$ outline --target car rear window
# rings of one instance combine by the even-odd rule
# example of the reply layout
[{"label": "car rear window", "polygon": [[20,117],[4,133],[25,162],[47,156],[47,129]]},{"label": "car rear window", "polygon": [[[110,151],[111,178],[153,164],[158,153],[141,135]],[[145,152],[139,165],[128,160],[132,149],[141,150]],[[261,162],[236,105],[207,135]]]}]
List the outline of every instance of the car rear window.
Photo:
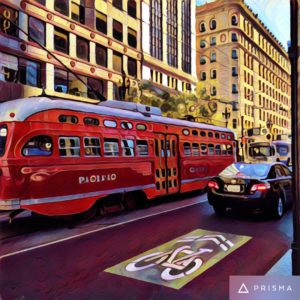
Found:
[{"label": "car rear window", "polygon": [[243,176],[250,177],[266,177],[268,174],[270,168],[270,164],[250,164],[240,163],[236,163],[231,165],[225,169],[220,173],[220,176],[238,176],[245,177]]}]

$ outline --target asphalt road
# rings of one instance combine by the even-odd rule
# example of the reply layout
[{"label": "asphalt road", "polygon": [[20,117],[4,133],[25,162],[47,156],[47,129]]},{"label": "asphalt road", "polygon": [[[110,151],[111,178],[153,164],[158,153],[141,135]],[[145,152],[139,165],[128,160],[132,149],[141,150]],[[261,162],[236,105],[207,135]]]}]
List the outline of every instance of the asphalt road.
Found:
[{"label": "asphalt road", "polygon": [[[225,218],[217,217],[207,202],[192,201],[188,198],[185,206],[183,201],[173,202],[170,209],[163,213],[165,206],[158,206],[147,215],[143,210],[129,215],[109,216],[106,220],[106,226],[98,222],[94,223],[90,226],[82,226],[69,234],[65,234],[56,239],[53,237],[41,240],[41,236],[30,235],[10,239],[0,256],[0,294],[3,300],[10,299],[123,299],[192,299],[217,300],[228,299],[229,283],[229,275],[264,275],[272,266],[290,247],[292,236],[292,215],[290,211],[279,221],[267,220],[261,215],[251,215],[236,213],[231,213]],[[178,290],[140,280],[104,272],[104,270],[117,264],[188,233],[196,229],[202,229],[239,235],[251,236],[252,239],[203,273]],[[177,205],[182,208],[176,210]],[[65,227],[60,230],[65,232]]]}]

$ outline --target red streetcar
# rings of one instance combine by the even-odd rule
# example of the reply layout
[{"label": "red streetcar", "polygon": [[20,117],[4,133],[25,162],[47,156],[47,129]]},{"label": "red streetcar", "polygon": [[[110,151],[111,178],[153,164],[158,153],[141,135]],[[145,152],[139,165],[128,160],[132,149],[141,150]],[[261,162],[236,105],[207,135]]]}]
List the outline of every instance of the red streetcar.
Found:
[{"label": "red streetcar", "polygon": [[109,101],[96,105],[42,97],[35,97],[11,101],[0,104],[0,210],[18,210],[23,209],[50,216],[75,214],[88,210],[97,201],[108,195],[121,195],[128,198],[143,194],[148,199],[170,194],[182,193],[205,188],[209,180],[235,161],[235,145],[233,132],[225,128],[163,117],[160,109],[133,103]]}]

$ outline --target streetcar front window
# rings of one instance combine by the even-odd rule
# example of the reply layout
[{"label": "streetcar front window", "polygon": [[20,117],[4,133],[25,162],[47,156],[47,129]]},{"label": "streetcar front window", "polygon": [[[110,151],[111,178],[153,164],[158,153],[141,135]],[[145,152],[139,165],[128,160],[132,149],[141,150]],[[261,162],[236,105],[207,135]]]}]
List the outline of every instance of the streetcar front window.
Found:
[{"label": "streetcar front window", "polygon": [[48,156],[52,154],[53,143],[51,137],[42,135],[40,135],[32,138],[26,143],[22,150],[22,154],[25,156]]},{"label": "streetcar front window", "polygon": [[249,150],[249,155],[252,157],[262,156],[267,157],[272,156],[273,154],[272,148],[268,146],[254,146],[256,147],[251,147]]},{"label": "streetcar front window", "polygon": [[285,145],[278,145],[277,148],[277,152],[278,152],[280,156],[288,156],[289,152],[289,147]]},{"label": "streetcar front window", "polygon": [[7,126],[5,125],[1,126],[0,127],[0,156],[3,156],[5,152],[6,143],[7,139],[8,129],[7,131]]}]

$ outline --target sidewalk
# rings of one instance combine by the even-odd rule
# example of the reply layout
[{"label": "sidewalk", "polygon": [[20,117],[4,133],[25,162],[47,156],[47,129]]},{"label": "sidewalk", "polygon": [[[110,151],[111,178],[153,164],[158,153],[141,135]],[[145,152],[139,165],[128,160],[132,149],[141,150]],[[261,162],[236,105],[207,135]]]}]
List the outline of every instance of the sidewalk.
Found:
[{"label": "sidewalk", "polygon": [[288,250],[273,266],[266,274],[266,276],[291,276],[292,274],[292,262],[291,258],[292,250]]}]

